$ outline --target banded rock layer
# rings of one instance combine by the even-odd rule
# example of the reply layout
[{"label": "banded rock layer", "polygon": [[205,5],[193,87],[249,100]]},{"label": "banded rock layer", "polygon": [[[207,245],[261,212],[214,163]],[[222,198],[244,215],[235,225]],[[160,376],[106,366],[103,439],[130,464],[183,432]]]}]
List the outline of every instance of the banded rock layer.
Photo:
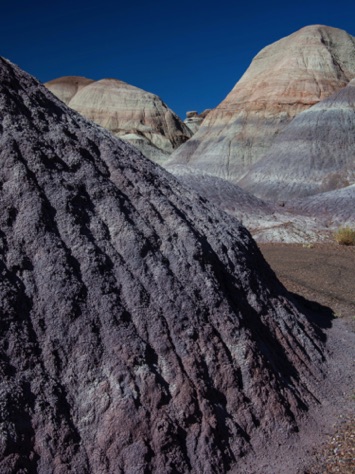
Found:
[{"label": "banded rock layer", "polygon": [[346,87],[299,115],[278,135],[268,153],[256,164],[252,168],[241,181],[240,185],[256,195],[265,199],[276,200],[285,200],[304,197],[326,192],[349,186],[355,183],[355,79]]},{"label": "banded rock layer", "polygon": [[65,76],[50,81],[44,84],[53,94],[66,104],[69,105],[70,101],[76,94],[78,92],[86,86],[93,83],[93,80],[78,76]]},{"label": "banded rock layer", "polygon": [[355,184],[349,186],[331,191],[310,196],[306,198],[293,200],[287,204],[288,208],[295,213],[302,214],[308,216],[317,216],[325,221],[328,227],[332,226],[336,228],[346,226],[355,227]]},{"label": "banded rock layer", "polygon": [[175,178],[114,136],[66,107],[38,82],[4,59],[0,59],[0,239],[0,355],[0,423],[2,436],[0,447],[0,471],[5,474],[22,472],[59,473],[165,472],[222,473],[242,465],[244,455],[253,449],[253,457],[271,436],[282,444],[297,427],[298,416],[313,402],[324,353],[319,333],[299,307],[295,306],[264,260],[250,235],[239,223],[179,183]]},{"label": "banded rock layer", "polygon": [[179,118],[159,97],[155,95],[116,79],[105,79],[94,81],[80,77],[73,77],[69,76],[56,79],[45,84],[48,89],[70,107],[89,119],[111,131],[115,135],[132,144],[148,157],[157,162],[162,162],[168,158],[173,151],[193,135],[190,130]]},{"label": "banded rock layer", "polygon": [[200,127],[204,119],[211,110],[212,109],[207,109],[200,113],[200,114],[196,111],[190,111],[186,113],[186,118],[184,122],[193,133],[196,133]]},{"label": "banded rock layer", "polygon": [[168,168],[181,182],[193,189],[200,195],[239,220],[247,227],[255,240],[259,243],[273,242],[292,243],[305,243],[330,240],[334,242],[333,233],[340,225],[351,224],[350,213],[353,217],[351,222],[354,222],[354,202],[350,193],[343,193],[339,196],[332,193],[324,193],[320,195],[324,197],[323,208],[321,199],[311,203],[308,199],[300,200],[295,203],[291,202],[279,204],[263,201],[239,186],[226,180],[206,174],[201,173],[186,166],[176,165]]},{"label": "banded rock layer", "polygon": [[184,164],[207,173],[237,182],[245,173],[249,166],[256,162],[267,152],[275,137],[295,116],[344,87],[355,77],[355,39],[344,31],[326,26],[315,25],[303,28],[295,33],[265,48],[255,57],[247,71],[222,103],[207,116],[198,132],[175,152],[169,161],[173,164]]},{"label": "banded rock layer", "polygon": [[275,210],[274,206],[256,197],[237,185],[217,177],[201,173],[186,166],[181,165],[169,166],[169,172],[176,176],[180,181],[194,190],[201,196],[207,199],[212,203],[239,220],[248,228],[253,227],[263,219],[272,217]]}]

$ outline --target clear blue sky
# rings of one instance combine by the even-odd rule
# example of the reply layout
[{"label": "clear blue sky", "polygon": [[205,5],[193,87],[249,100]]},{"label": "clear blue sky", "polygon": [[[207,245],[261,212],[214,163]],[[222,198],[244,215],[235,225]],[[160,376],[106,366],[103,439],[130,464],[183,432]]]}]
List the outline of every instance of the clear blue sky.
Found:
[{"label": "clear blue sky", "polygon": [[145,1],[129,0],[123,1],[62,0],[53,2],[49,0],[3,0],[1,9],[0,46],[2,55],[32,74],[43,82],[64,75],[79,75],[94,79],[114,77],[157,94],[177,113],[184,119],[187,110],[202,110],[215,107],[228,93],[246,69],[257,52],[265,46],[309,24],[323,24],[344,29],[355,36],[355,0],[326,0],[268,1],[182,0],[174,2],[157,0]]}]

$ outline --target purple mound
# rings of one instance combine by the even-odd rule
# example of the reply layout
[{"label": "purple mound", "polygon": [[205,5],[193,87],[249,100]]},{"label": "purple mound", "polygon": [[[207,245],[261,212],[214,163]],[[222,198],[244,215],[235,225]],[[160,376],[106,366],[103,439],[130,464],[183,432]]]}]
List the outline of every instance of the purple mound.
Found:
[{"label": "purple mound", "polygon": [[98,473],[189,472],[222,473],[239,466],[243,456],[272,437],[282,440],[297,429],[299,417],[312,401],[323,356],[320,335],[291,301],[264,260],[248,232],[232,218],[187,189],[172,176],[109,133],[70,110],[39,83],[5,59],[0,59],[0,101],[1,107],[0,166],[0,261],[2,277],[0,283],[1,424],[0,465],[1,473]]}]

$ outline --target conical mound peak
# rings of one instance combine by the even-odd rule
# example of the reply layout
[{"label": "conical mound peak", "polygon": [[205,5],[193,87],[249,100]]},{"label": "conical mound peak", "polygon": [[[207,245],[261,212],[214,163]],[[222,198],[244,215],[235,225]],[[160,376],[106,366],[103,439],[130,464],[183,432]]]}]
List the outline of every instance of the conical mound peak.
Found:
[{"label": "conical mound peak", "polygon": [[79,90],[84,87],[90,84],[95,81],[79,76],[64,76],[50,81],[45,84],[48,89],[61,100],[68,105],[70,101]]},{"label": "conical mound peak", "polygon": [[65,102],[68,106],[77,111],[87,118],[106,128],[119,137],[132,144],[148,157],[157,162],[164,162],[175,149],[191,137],[192,133],[189,129],[171,109],[157,96],[120,80],[109,78],[96,81],[88,81],[83,78],[64,77],[49,82],[45,84],[56,96]]},{"label": "conical mound peak", "polygon": [[199,131],[173,154],[170,160],[172,164],[183,163],[207,173],[237,182],[251,165],[258,161],[269,149],[275,137],[295,116],[344,87],[355,77],[355,39],[344,30],[318,25],[302,28],[302,29],[266,47],[255,57],[247,71],[222,103],[206,117]]},{"label": "conical mound peak", "polygon": [[281,444],[297,429],[298,418],[314,401],[323,354],[322,339],[302,310],[296,307],[266,264],[251,237],[240,224],[179,183],[176,179],[113,135],[68,108],[39,83],[7,61],[0,58],[0,184],[0,269],[1,426],[3,435],[0,453],[0,472],[68,472],[72,473],[123,472],[137,472],[223,472],[240,467],[245,455],[272,438]]}]

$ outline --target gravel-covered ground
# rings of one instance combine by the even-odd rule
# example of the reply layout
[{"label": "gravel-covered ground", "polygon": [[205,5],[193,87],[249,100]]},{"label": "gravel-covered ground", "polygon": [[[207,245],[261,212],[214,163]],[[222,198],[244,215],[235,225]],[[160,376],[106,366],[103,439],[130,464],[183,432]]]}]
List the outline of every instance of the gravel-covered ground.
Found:
[{"label": "gravel-covered ground", "polygon": [[[355,247],[340,246],[335,244],[316,244],[307,246],[288,244],[260,244],[263,255],[274,270],[279,278],[290,291],[298,294],[307,299],[328,307],[333,311],[335,317],[344,321],[349,331],[355,331]],[[355,473],[355,413],[347,410],[345,414],[339,416],[324,433],[318,433],[324,440],[322,445],[313,451],[312,458],[300,472],[307,474],[350,474]],[[355,401],[355,386],[351,398]],[[341,372],[341,366],[337,369]]]}]

